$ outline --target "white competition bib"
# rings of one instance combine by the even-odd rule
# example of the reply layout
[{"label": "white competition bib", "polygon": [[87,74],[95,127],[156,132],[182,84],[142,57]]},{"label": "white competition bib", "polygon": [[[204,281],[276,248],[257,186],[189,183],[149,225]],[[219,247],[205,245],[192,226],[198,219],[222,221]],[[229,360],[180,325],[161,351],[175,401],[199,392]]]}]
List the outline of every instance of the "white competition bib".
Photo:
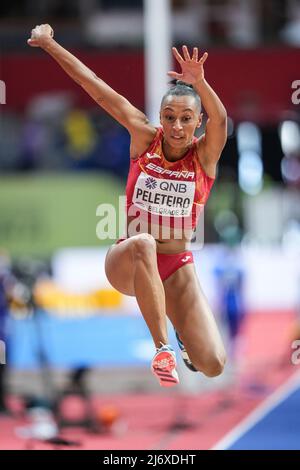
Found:
[{"label": "white competition bib", "polygon": [[191,213],[193,205],[195,190],[195,181],[178,181],[167,179],[162,179],[154,177],[141,172],[136,182],[132,202],[133,200],[134,205],[148,212],[155,214],[164,216],[181,217],[189,216]]}]

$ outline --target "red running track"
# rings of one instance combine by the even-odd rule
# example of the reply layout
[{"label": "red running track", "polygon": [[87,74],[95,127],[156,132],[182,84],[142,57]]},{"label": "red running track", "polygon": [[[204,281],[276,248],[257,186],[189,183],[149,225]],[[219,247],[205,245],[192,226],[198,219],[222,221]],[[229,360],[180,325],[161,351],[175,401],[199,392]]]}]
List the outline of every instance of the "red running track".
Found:
[{"label": "red running track", "polygon": [[[282,313],[258,313],[248,316],[243,333],[243,357],[239,358],[240,371],[234,382],[226,388],[195,395],[184,394],[168,390],[155,394],[138,394],[94,397],[93,404],[96,413],[108,406],[117,410],[119,417],[112,428],[97,434],[91,434],[81,427],[63,427],[60,436],[77,442],[81,445],[69,447],[61,446],[58,448],[110,450],[148,450],[161,449],[170,450],[209,449],[252,411],[258,405],[291,376],[296,370],[290,362],[291,344],[293,337],[293,325],[294,317],[291,312]],[[39,441],[27,440],[16,437],[15,428],[29,424],[21,414],[8,417],[0,416],[0,449],[51,449],[55,446]],[[76,406],[73,401],[74,413]]]}]

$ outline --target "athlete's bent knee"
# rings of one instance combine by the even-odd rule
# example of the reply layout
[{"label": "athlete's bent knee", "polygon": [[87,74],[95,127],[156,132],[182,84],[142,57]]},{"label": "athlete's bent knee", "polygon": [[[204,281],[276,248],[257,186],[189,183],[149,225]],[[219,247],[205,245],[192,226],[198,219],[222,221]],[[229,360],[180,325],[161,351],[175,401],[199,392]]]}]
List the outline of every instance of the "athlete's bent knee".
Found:
[{"label": "athlete's bent knee", "polygon": [[218,354],[210,356],[205,363],[203,368],[202,371],[206,376],[210,377],[214,377],[219,375],[223,372],[226,361],[226,358],[225,353],[223,353],[218,355]]},{"label": "athlete's bent knee", "polygon": [[132,246],[134,258],[137,259],[143,258],[144,259],[156,253],[156,244],[155,240],[153,236],[149,234],[142,234],[133,238],[132,242]]},{"label": "athlete's bent knee", "polygon": [[193,364],[197,370],[203,373],[209,377],[214,377],[220,375],[223,371],[226,361],[226,357],[225,353],[218,353],[211,353],[203,354],[203,353],[199,355],[199,360],[192,360]]}]

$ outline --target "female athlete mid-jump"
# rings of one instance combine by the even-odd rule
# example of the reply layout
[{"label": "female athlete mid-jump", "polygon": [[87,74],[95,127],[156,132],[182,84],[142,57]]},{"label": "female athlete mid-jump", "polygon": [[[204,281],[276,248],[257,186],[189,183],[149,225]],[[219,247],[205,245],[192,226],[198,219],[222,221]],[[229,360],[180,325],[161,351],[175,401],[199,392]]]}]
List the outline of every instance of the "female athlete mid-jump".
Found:
[{"label": "female athlete mid-jump", "polygon": [[[218,375],[222,372],[225,361],[225,352],[215,320],[196,276],[192,252],[187,249],[201,209],[205,205],[215,178],[216,166],[226,141],[227,118],[224,106],[204,77],[204,64],[208,56],[206,52],[199,58],[197,46],[190,55],[187,46],[182,46],[182,53],[173,47],[173,54],[181,69],[181,73],[169,72],[169,76],[176,80],[176,84],[169,89],[162,98],[160,112],[160,127],[156,128],[148,120],[144,113],[134,107],[125,97],[121,96],[74,56],[54,40],[52,26],[45,24],[33,28],[28,44],[34,47],[40,47],[54,58],[70,77],[78,83],[99,105],[129,131],[131,137],[130,150],[130,167],[126,189],[128,233],[108,250],[105,266],[107,276],[112,286],[123,294],[135,296],[143,316],[148,326],[156,348],[151,367],[161,386],[172,386],[179,382],[176,366],[176,357],[173,348],[168,344],[167,315],[173,324],[185,364],[192,370],[199,371],[210,377]],[[195,130],[200,127],[202,119],[201,102],[205,108],[208,118],[204,134],[199,138],[194,137]]]}]

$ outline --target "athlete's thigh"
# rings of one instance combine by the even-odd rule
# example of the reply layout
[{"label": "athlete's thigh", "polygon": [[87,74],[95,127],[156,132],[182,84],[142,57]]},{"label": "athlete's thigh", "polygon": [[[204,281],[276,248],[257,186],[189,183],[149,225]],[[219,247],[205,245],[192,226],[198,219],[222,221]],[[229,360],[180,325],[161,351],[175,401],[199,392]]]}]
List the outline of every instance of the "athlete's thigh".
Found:
[{"label": "athlete's thigh", "polygon": [[209,355],[224,351],[223,344],[212,312],[198,280],[193,264],[188,264],[179,269],[168,278],[164,283],[166,298],[166,311],[171,321],[178,332],[190,356],[194,357],[200,354]]},{"label": "athlete's thigh", "polygon": [[134,290],[133,277],[134,269],[132,251],[132,239],[130,238],[112,246],[110,248],[107,253],[105,261],[105,270],[107,278],[113,287],[125,295],[134,296]]}]

